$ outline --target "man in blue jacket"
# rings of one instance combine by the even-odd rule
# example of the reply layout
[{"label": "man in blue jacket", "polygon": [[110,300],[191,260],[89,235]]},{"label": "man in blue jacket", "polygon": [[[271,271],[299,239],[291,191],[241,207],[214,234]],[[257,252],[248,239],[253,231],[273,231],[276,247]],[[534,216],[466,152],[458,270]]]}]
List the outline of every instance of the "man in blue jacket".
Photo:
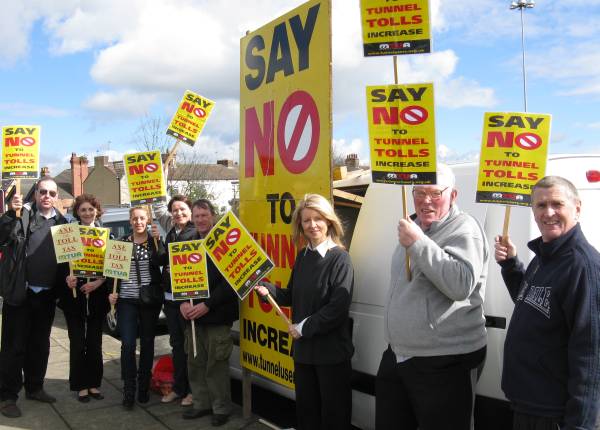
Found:
[{"label": "man in blue jacket", "polygon": [[[54,207],[58,197],[57,184],[51,177],[44,177],[36,184],[35,203],[23,205],[22,196],[15,195],[9,205],[9,209],[0,219],[0,244],[4,255],[0,265],[2,282],[0,286],[0,293],[3,297],[1,346],[0,351],[0,414],[13,419],[22,415],[16,403],[19,392],[24,385],[27,399],[50,403],[56,400],[44,391],[43,386],[50,351],[49,338],[55,312],[56,295],[54,289],[59,282],[63,282],[67,273],[64,265],[57,265],[50,228],[55,225],[64,224],[68,221]],[[16,215],[17,210],[21,212],[20,217]]]},{"label": "man in blue jacket", "polygon": [[535,220],[542,236],[527,243],[535,255],[527,269],[517,257],[515,245],[508,238],[496,237],[495,258],[502,268],[502,275],[515,306],[505,342],[502,388],[514,409],[513,430],[544,429],[597,430],[600,423],[600,254],[587,242],[578,222],[582,202],[572,182],[557,176],[549,176],[540,180],[532,189],[532,207]]}]

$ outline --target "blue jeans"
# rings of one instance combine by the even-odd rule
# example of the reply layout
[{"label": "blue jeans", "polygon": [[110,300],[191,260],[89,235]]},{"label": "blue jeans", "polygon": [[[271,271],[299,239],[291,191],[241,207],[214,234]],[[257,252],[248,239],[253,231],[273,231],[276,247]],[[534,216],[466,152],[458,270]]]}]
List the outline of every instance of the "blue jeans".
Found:
[{"label": "blue jeans", "polygon": [[[138,391],[148,391],[154,355],[154,347],[155,331],[160,311],[160,307],[149,307],[139,304],[137,300],[121,299],[117,303],[117,322],[121,338],[121,376],[127,389],[133,389],[135,385],[136,375],[138,380]],[[136,371],[136,347],[138,328],[140,337],[140,352],[139,367]]]},{"label": "blue jeans", "polygon": [[163,309],[167,319],[169,334],[169,340],[172,350],[172,354],[174,369],[174,380],[173,391],[178,395],[183,397],[190,393],[190,388],[187,369],[187,359],[185,351],[185,327],[183,318],[180,313],[180,306],[181,302],[175,301],[165,300]]}]

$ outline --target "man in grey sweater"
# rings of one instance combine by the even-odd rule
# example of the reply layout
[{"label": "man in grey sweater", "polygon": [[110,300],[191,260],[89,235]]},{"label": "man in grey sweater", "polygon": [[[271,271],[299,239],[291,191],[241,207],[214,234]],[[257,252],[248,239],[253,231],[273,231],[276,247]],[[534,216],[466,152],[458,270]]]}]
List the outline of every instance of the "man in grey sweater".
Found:
[{"label": "man in grey sweater", "polygon": [[[457,195],[454,175],[449,167],[439,164],[436,185],[415,186],[413,190],[415,213],[410,219],[401,219],[398,226],[399,245],[392,256],[390,290],[385,312],[385,337],[389,346],[382,356],[376,382],[376,429],[468,430],[473,428],[473,408],[478,368],[482,367],[485,358],[486,344],[485,320],[482,308],[489,256],[487,240],[481,227],[473,217],[460,211],[455,203]],[[410,258],[410,275],[406,271],[405,260],[407,253]]]}]

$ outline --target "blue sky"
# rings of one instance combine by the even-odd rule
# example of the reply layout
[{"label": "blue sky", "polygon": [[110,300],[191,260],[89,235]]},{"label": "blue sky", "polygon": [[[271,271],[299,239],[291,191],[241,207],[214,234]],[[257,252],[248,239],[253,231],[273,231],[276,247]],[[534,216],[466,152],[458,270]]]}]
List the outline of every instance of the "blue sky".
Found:
[{"label": "blue sky", "polygon": [[[124,8],[122,0],[0,0],[0,14],[5,18],[0,29],[0,125],[35,124],[42,125],[42,165],[49,165],[53,175],[67,167],[71,152],[88,155],[107,154],[116,160],[125,152],[138,149],[134,133],[145,117],[170,119],[184,91],[189,88],[217,102],[215,110],[193,151],[208,163],[220,158],[238,158],[239,120],[239,38],[247,31],[258,27],[303,2],[287,0],[129,0]],[[469,3],[462,0],[431,0],[434,54],[401,57],[399,61],[399,83],[435,82],[436,130],[440,158],[451,161],[477,158],[484,111],[519,111],[523,110],[519,11],[509,11],[509,0],[484,0]],[[571,0],[567,2],[539,0],[535,8],[525,11],[529,112],[553,114],[550,153],[600,153],[600,0]],[[364,86],[393,83],[392,57],[362,58],[358,0],[333,0],[333,68],[334,144],[338,153],[357,152],[364,161],[368,156]]]}]

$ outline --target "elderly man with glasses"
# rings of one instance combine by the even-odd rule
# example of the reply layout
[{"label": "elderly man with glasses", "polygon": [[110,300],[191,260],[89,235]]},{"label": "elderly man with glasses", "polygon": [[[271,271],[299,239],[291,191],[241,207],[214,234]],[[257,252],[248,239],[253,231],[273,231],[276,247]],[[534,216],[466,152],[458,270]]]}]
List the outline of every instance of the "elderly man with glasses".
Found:
[{"label": "elderly man with glasses", "polygon": [[[376,429],[468,430],[473,428],[473,409],[478,371],[482,368],[486,352],[486,331],[482,305],[489,257],[487,240],[481,227],[473,217],[459,210],[456,204],[457,193],[454,174],[449,167],[439,164],[437,172],[437,185],[416,185],[413,190],[415,213],[408,219],[400,219],[398,226],[398,245],[391,259],[391,281],[384,317],[385,338],[389,345],[382,357],[376,380]],[[407,274],[405,256],[410,256],[410,270]]]},{"label": "elderly man with glasses", "polygon": [[16,403],[19,392],[24,385],[27,399],[50,403],[54,402],[55,398],[46,393],[43,388],[50,348],[49,339],[55,312],[55,287],[64,281],[69,269],[64,265],[57,265],[50,228],[68,222],[54,207],[58,197],[57,184],[51,177],[44,177],[36,184],[35,201],[31,204],[23,204],[22,195],[15,195],[10,202],[8,210],[0,219],[0,245],[4,254],[0,265],[0,293],[4,299],[2,314],[2,327],[0,353],[0,414],[13,419],[22,415]]}]

